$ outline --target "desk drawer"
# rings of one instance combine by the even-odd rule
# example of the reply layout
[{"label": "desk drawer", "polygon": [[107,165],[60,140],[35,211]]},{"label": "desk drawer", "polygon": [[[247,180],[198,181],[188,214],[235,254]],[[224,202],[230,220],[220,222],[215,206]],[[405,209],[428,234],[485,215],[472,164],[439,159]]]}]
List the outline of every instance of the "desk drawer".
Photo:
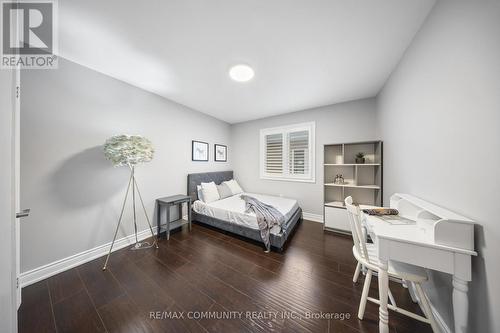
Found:
[{"label": "desk drawer", "polygon": [[340,231],[346,233],[350,233],[350,228],[346,209],[333,207],[325,207],[325,215],[324,220],[325,228]]}]

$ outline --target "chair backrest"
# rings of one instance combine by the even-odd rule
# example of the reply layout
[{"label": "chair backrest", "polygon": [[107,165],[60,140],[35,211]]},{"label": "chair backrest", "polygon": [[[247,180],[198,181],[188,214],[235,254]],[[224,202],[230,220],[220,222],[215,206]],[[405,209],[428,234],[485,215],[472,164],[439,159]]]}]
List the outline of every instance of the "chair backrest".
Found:
[{"label": "chair backrest", "polygon": [[371,263],[367,249],[366,241],[366,237],[362,230],[359,205],[358,207],[353,204],[353,200],[351,196],[350,196],[345,199],[345,203],[351,230],[353,241],[356,249],[361,258],[365,260],[369,264]]}]

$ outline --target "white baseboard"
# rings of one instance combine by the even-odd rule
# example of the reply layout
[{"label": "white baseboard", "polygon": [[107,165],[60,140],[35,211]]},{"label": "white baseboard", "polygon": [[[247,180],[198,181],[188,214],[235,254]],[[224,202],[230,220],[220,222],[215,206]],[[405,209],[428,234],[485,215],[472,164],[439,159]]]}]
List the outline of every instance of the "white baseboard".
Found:
[{"label": "white baseboard", "polygon": [[[21,272],[19,280],[21,287],[25,287],[32,284],[57,274],[98,258],[107,254],[111,245],[111,241],[109,243],[99,246],[53,262],[22,273]],[[120,249],[135,243],[135,235],[133,234],[116,240],[113,248],[113,252]],[[138,233],[138,239],[141,240],[151,237],[151,232],[149,228]]]},{"label": "white baseboard", "polygon": [[314,214],[305,212],[302,213],[304,219],[316,222],[323,223],[323,216],[318,214]]}]

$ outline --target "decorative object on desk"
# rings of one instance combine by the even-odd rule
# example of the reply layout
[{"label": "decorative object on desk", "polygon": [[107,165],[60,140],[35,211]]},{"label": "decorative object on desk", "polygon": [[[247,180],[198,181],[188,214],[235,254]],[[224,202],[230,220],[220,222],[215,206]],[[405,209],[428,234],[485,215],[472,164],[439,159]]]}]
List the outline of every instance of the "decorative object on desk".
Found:
[{"label": "decorative object on desk", "polygon": [[194,140],[192,142],[192,161],[208,161],[209,151],[209,145],[208,143]]},{"label": "decorative object on desk", "polygon": [[[131,172],[126,192],[118,222],[114,235],[113,240],[104,264],[103,270],[105,270],[117,236],[130,190],[132,189],[133,216],[135,235],[135,245],[130,249],[135,250],[154,247],[158,248],[157,241],[140,192],[135,177],[135,166],[141,163],[145,163],[152,160],[154,153],[154,149],[151,142],[144,137],[137,135],[117,135],[108,139],[104,145],[104,154],[116,167],[127,166],[130,168]],[[152,243],[138,241],[137,231],[136,196],[136,191],[138,195],[147,221],[150,229],[153,240]]]},{"label": "decorative object on desk", "polygon": [[215,144],[214,147],[214,161],[223,162],[227,162],[227,146],[218,144]]},{"label": "decorative object on desk", "polygon": [[362,152],[358,152],[356,155],[356,156],[355,160],[357,164],[364,164],[365,162],[365,154]]},{"label": "decorative object on desk", "polygon": [[345,184],[345,180],[342,174],[337,174],[334,180],[334,184],[343,185]]},{"label": "decorative object on desk", "polygon": [[375,208],[371,209],[362,209],[363,213],[370,215],[378,216],[391,215],[398,215],[399,213],[397,209],[389,208]]}]

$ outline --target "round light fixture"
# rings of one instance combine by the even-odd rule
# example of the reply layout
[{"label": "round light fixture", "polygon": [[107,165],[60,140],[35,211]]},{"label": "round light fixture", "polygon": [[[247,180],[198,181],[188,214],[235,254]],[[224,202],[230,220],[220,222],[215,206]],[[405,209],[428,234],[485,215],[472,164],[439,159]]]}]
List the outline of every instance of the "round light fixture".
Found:
[{"label": "round light fixture", "polygon": [[232,80],[239,82],[246,82],[250,80],[254,77],[255,74],[253,69],[249,66],[244,64],[239,64],[230,68],[229,72],[229,76],[230,76]]}]

